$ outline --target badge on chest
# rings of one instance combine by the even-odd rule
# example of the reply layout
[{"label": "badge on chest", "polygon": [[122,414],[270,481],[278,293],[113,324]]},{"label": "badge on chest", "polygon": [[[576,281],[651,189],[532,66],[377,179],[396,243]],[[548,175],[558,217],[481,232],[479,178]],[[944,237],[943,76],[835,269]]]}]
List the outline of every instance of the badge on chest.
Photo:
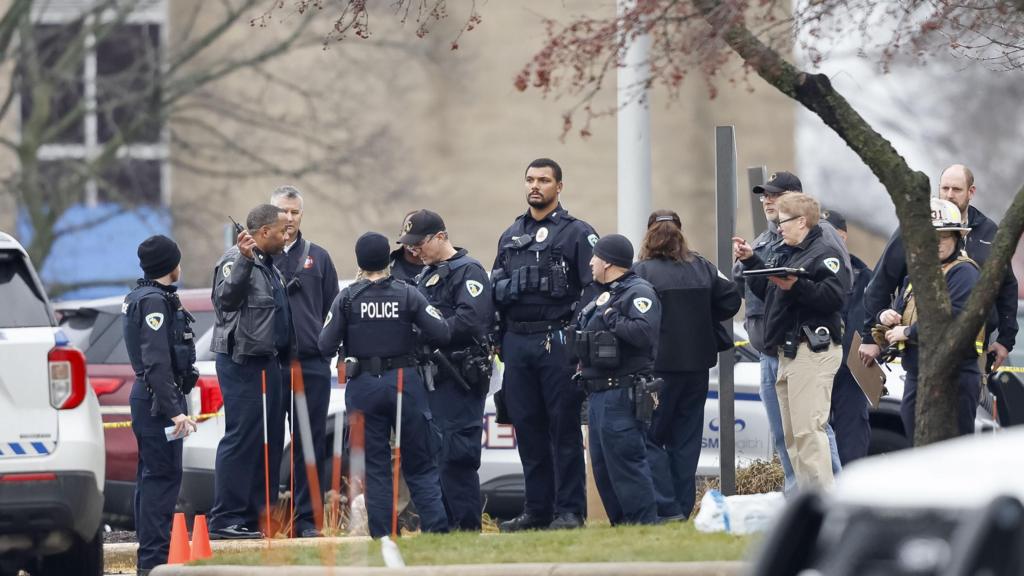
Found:
[{"label": "badge on chest", "polygon": [[360,303],[360,317],[363,319],[395,319],[399,318],[399,310],[397,301],[389,302],[364,302]]}]

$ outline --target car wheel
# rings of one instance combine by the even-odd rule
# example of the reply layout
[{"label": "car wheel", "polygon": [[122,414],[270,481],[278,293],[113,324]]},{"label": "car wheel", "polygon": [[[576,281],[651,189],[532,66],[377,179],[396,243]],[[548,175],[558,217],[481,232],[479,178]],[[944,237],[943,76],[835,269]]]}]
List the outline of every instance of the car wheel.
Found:
[{"label": "car wheel", "polygon": [[50,556],[43,559],[39,574],[45,576],[51,575],[55,576],[62,575],[102,576],[104,567],[103,554],[103,533],[101,527],[94,536],[91,541],[87,542],[76,536],[73,546],[63,553]]},{"label": "car wheel", "polygon": [[904,434],[892,430],[881,428],[872,428],[868,454],[875,455],[898,451],[911,447],[911,444]]}]

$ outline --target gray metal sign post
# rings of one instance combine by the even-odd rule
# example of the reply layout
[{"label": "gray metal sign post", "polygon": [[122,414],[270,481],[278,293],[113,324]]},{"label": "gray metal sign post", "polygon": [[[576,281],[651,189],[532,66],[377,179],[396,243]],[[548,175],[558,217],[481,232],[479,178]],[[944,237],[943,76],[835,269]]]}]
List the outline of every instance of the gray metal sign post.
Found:
[{"label": "gray metal sign post", "polygon": [[[715,131],[716,153],[717,240],[717,262],[719,269],[731,279],[732,275],[732,238],[735,234],[737,183],[737,157],[735,139],[735,128],[731,126],[717,126]],[[735,445],[735,426],[734,353],[731,349],[719,354],[719,368],[720,472],[721,492],[726,495],[736,494]],[[732,322],[727,320],[724,324],[730,339],[734,339]]]},{"label": "gray metal sign post", "polygon": [[[768,223],[762,207],[760,195],[749,193],[751,205],[753,226],[753,235],[752,240],[758,236],[767,229]],[[748,183],[748,190],[751,190],[755,186],[763,184],[767,181],[767,167],[763,166],[748,167],[747,171]]]}]

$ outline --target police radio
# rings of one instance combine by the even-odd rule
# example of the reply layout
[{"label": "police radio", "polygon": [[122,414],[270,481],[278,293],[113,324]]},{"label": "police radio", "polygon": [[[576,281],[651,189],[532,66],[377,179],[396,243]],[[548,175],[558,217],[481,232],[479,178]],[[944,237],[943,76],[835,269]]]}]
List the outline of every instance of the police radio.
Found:
[{"label": "police radio", "polygon": [[229,215],[228,217],[232,224],[233,224],[236,234],[240,234],[244,232],[246,230]]}]

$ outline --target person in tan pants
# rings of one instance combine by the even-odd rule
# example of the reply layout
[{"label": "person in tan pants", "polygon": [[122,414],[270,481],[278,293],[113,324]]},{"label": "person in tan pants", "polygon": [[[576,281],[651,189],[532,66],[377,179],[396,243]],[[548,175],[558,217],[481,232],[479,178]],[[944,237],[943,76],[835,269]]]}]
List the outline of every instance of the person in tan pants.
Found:
[{"label": "person in tan pants", "polygon": [[781,360],[776,387],[783,423],[786,447],[800,487],[830,487],[834,482],[826,427],[831,406],[832,383],[841,361],[842,321],[841,312],[849,283],[848,272],[842,265],[842,255],[839,250],[823,241],[819,225],[820,207],[816,200],[805,194],[784,195],[779,202],[779,228],[783,241],[772,249],[765,260],[753,253],[749,244],[741,238],[734,238],[734,254],[740,261],[749,286],[754,293],[765,301],[765,346],[776,350]]}]

